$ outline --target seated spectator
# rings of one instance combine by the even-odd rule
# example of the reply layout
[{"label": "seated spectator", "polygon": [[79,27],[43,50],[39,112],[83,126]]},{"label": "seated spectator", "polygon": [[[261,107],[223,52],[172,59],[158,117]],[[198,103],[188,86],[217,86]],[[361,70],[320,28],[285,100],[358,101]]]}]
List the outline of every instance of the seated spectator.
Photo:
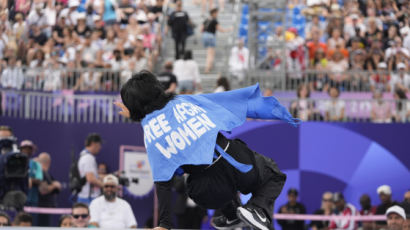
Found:
[{"label": "seated spectator", "polygon": [[66,215],[68,214],[60,216],[59,220],[58,227],[73,227],[72,218],[74,218],[70,215]]},{"label": "seated spectator", "polygon": [[313,60],[316,50],[320,48],[323,49],[326,54],[327,50],[327,45],[319,40],[320,36],[320,32],[317,28],[313,30],[312,31],[312,41],[308,42],[306,45],[309,51],[309,59],[310,61]]},{"label": "seated spectator", "polygon": [[28,227],[32,226],[33,222],[33,219],[31,215],[27,213],[23,212],[19,212],[21,213],[18,213],[16,217],[15,217],[13,222],[13,226],[24,227]]},{"label": "seated spectator", "polygon": [[244,42],[242,38],[237,41],[236,47],[235,45],[231,50],[230,56],[229,59],[229,70],[232,75],[238,78],[239,81],[243,81],[245,72],[246,71],[248,70],[249,60],[249,52],[248,48],[244,46]]},{"label": "seated spectator", "polygon": [[352,73],[350,83],[349,81],[348,86],[350,90],[361,91],[368,91],[370,88],[369,76],[362,72],[365,70],[365,66],[366,56],[364,51],[362,50],[356,50],[352,55],[351,70],[354,72]]},{"label": "seated spectator", "polygon": [[395,108],[392,113],[392,120],[396,122],[406,122],[410,120],[410,102],[407,101],[407,97],[406,92],[400,89],[396,89],[396,91],[394,93],[394,99],[396,100],[396,104]]},{"label": "seated spectator", "polygon": [[285,42],[286,48],[286,67],[289,71],[288,76],[291,80],[291,81],[298,82],[301,80],[302,76],[301,70],[305,68],[305,50],[304,45],[305,41],[303,37],[299,36],[297,29],[292,27],[285,32],[289,35],[286,37],[286,44]]},{"label": "seated spectator", "polygon": [[401,205],[405,210],[407,216],[410,216],[410,190],[408,190],[404,195],[404,199],[402,203],[401,204]]},{"label": "seated spectator", "polygon": [[[322,196],[321,208],[318,210],[316,210],[314,214],[317,215],[322,215],[329,216],[331,215],[333,211],[332,194],[331,192],[325,192]],[[329,225],[329,221],[325,220],[323,221],[312,221],[310,225],[310,226],[312,229],[313,230],[326,230]]]},{"label": "seated spectator", "polygon": [[341,36],[341,31],[336,28],[334,29],[333,29],[331,33],[331,37],[328,39],[327,43],[327,47],[330,49],[335,49],[337,47],[344,48],[345,46],[345,41]]},{"label": "seated spectator", "polygon": [[336,50],[333,55],[331,60],[329,61],[328,66],[328,70],[331,71],[329,76],[331,81],[331,84],[334,85],[343,86],[347,85],[347,81],[349,80],[349,76],[348,75],[344,73],[348,70],[348,63],[341,52],[337,50]]},{"label": "seated spectator", "polygon": [[293,117],[296,117],[304,121],[305,121],[309,120],[313,118],[314,104],[310,101],[309,96],[310,98],[310,92],[306,84],[301,84],[298,88],[297,92],[297,96],[298,98],[296,101],[292,102],[290,107],[290,111]]},{"label": "seated spectator", "polygon": [[[390,46],[386,51],[385,58],[386,62],[389,62],[390,58],[392,61],[394,57],[400,52],[404,54],[406,58],[408,58],[410,57],[409,52],[407,49],[402,46],[402,40],[400,36],[395,36],[393,40],[389,42],[389,46]],[[398,62],[400,62],[399,60]]]},{"label": "seated spectator", "polygon": [[321,38],[324,36],[324,32],[326,28],[326,22],[322,21],[320,21],[319,15],[315,14],[311,16],[311,21],[307,23],[305,29],[306,39],[308,40],[312,39],[312,30],[313,32],[315,27],[317,29],[321,32],[320,33],[319,37]]},{"label": "seated spectator", "polygon": [[[333,194],[333,203],[335,208],[334,210],[334,214],[338,216],[353,216],[357,215],[357,213],[356,209],[352,204],[348,203],[345,202],[344,197],[342,193],[337,193]],[[342,219],[340,220],[334,220],[330,221],[329,228],[330,229],[347,229],[351,230],[355,229],[356,225],[354,220],[346,219]]]},{"label": "seated spectator", "polygon": [[230,89],[230,87],[229,82],[227,78],[223,76],[220,76],[217,80],[216,86],[217,86],[214,91],[214,93],[221,92],[229,91]]},{"label": "seated spectator", "polygon": [[[387,213],[386,212],[389,208],[398,204],[397,202],[392,200],[391,196],[392,192],[390,186],[386,185],[382,185],[377,188],[377,192],[381,201],[381,205],[377,206],[376,214],[378,215],[382,215]],[[376,222],[378,228],[385,228],[387,224],[386,221],[380,221]]]},{"label": "seated spectator", "polygon": [[[43,173],[43,179],[39,186],[39,207],[57,207],[57,199],[56,195],[60,192],[62,188],[61,183],[56,180],[50,175],[49,171],[51,164],[51,156],[47,153],[44,152],[38,155],[38,160],[42,167]],[[50,215],[46,214],[39,214],[39,220],[38,226],[50,226]]]},{"label": "seated spectator", "polygon": [[91,225],[89,225],[90,215],[89,208],[87,204],[81,203],[75,203],[72,208],[72,219],[73,227],[79,227],[83,228],[90,227],[94,227]]},{"label": "seated spectator", "polygon": [[101,163],[98,163],[98,177],[100,178],[104,178],[108,173],[108,168],[107,164],[103,163],[99,162]]},{"label": "seated spectator", "polygon": [[310,88],[312,92],[313,90],[318,91],[328,91],[329,85],[329,79],[327,73],[328,67],[327,69],[328,61],[326,55],[323,49],[320,48],[315,51],[315,56],[312,62],[312,68],[317,71],[314,75],[310,77],[309,88]]},{"label": "seated spectator", "polygon": [[378,123],[391,122],[391,105],[389,101],[384,101],[382,97],[383,97],[383,95],[381,91],[376,90],[373,94],[373,100],[374,100],[371,105],[371,118],[372,122]]},{"label": "seated spectator", "polygon": [[392,79],[387,71],[387,64],[383,62],[382,62],[378,64],[378,72],[375,74],[371,76],[370,83],[370,87],[373,92],[376,90],[383,92],[387,92],[390,91],[391,85],[390,80]]},{"label": "seated spectator", "polygon": [[8,59],[7,63],[7,67],[2,71],[0,79],[0,84],[2,88],[11,89],[15,89],[19,90],[22,89],[24,82],[24,75],[22,69],[20,66],[21,63],[17,61],[15,56],[13,56]]},{"label": "seated spectator", "polygon": [[325,119],[328,121],[341,121],[344,119],[345,107],[345,103],[344,101],[339,99],[340,93],[339,89],[337,87],[333,86],[329,89],[329,95],[332,99],[326,103],[326,114]]},{"label": "seated spectator", "polygon": [[406,223],[406,214],[403,208],[397,205],[396,205],[387,209],[386,213],[385,214],[387,218],[387,226],[389,230],[402,230],[404,226]]},{"label": "seated spectator", "polygon": [[136,220],[130,205],[124,200],[118,197],[117,198],[118,184],[118,178],[111,174],[105,176],[103,182],[104,185],[103,190],[103,196],[101,196],[92,201],[90,205],[90,216],[91,214],[90,224],[97,227],[106,228],[136,228],[137,226]]},{"label": "seated spectator", "polygon": [[364,37],[366,29],[366,28],[358,14],[354,13],[345,18],[345,22],[346,21],[344,28],[344,33],[347,38],[358,37]]},{"label": "seated spectator", "polygon": [[267,51],[266,55],[260,63],[259,65],[258,63],[258,68],[264,70],[275,70],[279,68],[280,66],[281,59],[277,53],[275,53],[272,47],[268,47],[268,51]]},{"label": "seated spectator", "polygon": [[[372,206],[370,197],[366,194],[363,194],[360,198],[360,204],[362,209],[360,211],[360,215],[362,216],[371,215],[375,215],[377,207],[376,206]],[[370,230],[375,229],[375,222],[373,221],[362,221],[361,224],[363,230]]]},{"label": "seated spectator", "polygon": [[378,66],[379,63],[384,61],[384,57],[383,52],[381,49],[371,49],[369,53],[365,62],[365,69],[370,71],[375,70],[377,70]]},{"label": "seated spectator", "polygon": [[407,69],[405,64],[401,62],[397,66],[398,72],[394,74],[392,74],[391,87],[392,92],[396,91],[396,89],[399,89],[405,92],[409,92],[410,86],[410,75],[408,74],[406,69]]},{"label": "seated spectator", "polygon": [[0,227],[4,227],[11,226],[11,221],[10,216],[6,213],[2,211],[0,211]]},{"label": "seated spectator", "polygon": [[177,88],[177,77],[172,73],[173,71],[173,65],[172,61],[167,61],[164,65],[164,69],[162,73],[160,73],[157,77],[158,79],[161,83],[167,93],[175,93]]},{"label": "seated spectator", "polygon": [[[288,202],[284,205],[280,207],[279,212],[279,213],[286,214],[305,214],[306,212],[305,206],[301,203],[297,201],[298,193],[299,192],[295,189],[293,188],[288,190]],[[282,227],[282,230],[303,230],[304,228],[304,221],[288,220],[278,220],[278,224]]]}]

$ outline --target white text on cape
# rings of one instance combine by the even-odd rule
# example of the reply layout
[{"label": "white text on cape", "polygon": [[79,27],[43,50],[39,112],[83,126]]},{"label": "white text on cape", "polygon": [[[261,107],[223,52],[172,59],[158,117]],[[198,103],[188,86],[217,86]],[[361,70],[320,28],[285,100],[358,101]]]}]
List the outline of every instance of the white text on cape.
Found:
[{"label": "white text on cape", "polygon": [[151,118],[143,128],[144,130],[144,139],[145,145],[148,149],[148,146],[154,144],[157,149],[167,158],[171,158],[172,154],[176,154],[180,151],[182,151],[188,146],[189,146],[204,134],[217,126],[209,118],[206,114],[208,112],[200,107],[191,103],[178,103],[173,108],[173,114],[176,121],[171,124],[170,123],[164,113],[162,113],[153,118]]}]

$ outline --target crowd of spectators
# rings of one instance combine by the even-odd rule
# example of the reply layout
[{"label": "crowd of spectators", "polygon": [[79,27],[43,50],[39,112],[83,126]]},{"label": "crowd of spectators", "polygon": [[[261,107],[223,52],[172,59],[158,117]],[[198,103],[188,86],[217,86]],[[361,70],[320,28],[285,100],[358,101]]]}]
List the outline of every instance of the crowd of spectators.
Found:
[{"label": "crowd of spectators", "polygon": [[[302,230],[310,228],[313,230],[334,229],[346,229],[351,230],[355,229],[368,230],[380,229],[399,230],[405,230],[410,229],[410,191],[405,192],[403,202],[398,202],[391,199],[392,191],[389,185],[382,185],[377,188],[377,193],[380,199],[380,204],[376,206],[373,205],[369,195],[363,194],[360,198],[360,207],[356,207],[347,201],[342,193],[338,192],[323,192],[320,208],[313,213],[317,215],[334,216],[352,216],[383,215],[387,215],[387,221],[355,221],[351,219],[342,219],[314,221],[307,223],[302,220],[279,220],[277,221],[283,230]],[[306,209],[304,205],[298,201],[298,191],[292,188],[287,191],[288,202],[279,208],[278,213],[287,214],[306,214]],[[392,215],[393,212],[397,215]]]},{"label": "crowd of spectators", "polygon": [[[51,91],[65,89],[88,91],[97,90],[118,90],[121,83],[130,78],[132,72],[144,69],[152,69],[160,50],[161,39],[160,22],[163,17],[164,0],[148,1],[108,0],[40,0],[8,1],[3,0],[0,3],[0,83],[3,88],[28,89]],[[95,69],[94,71],[78,71],[82,68]],[[110,68],[110,72],[103,71]]]},{"label": "crowd of spectators", "polygon": [[[398,87],[407,93],[410,88],[409,62],[410,58],[410,3],[406,0],[349,0],[345,1],[327,0],[320,1],[312,0],[293,0],[288,2],[288,11],[296,7],[300,8],[302,13],[299,17],[303,17],[307,20],[303,36],[299,35],[304,28],[285,28],[281,26],[276,26],[275,31],[267,40],[268,47],[278,41],[284,41],[286,45],[286,61],[282,58],[281,53],[269,48],[266,56],[258,67],[264,69],[278,69],[284,60],[290,80],[286,88],[296,88],[301,80],[309,82],[310,91],[326,91],[330,85],[338,85],[341,90],[360,91],[372,91],[376,90],[393,92]],[[295,72],[301,72],[311,70],[304,75]],[[311,73],[316,71],[321,73]]]},{"label": "crowd of spectators", "polygon": [[[290,103],[289,110],[293,116],[297,117],[305,121],[311,120],[318,121],[344,121],[355,120],[370,121],[376,123],[389,123],[393,122],[400,123],[410,121],[410,105],[405,91],[401,89],[397,89],[394,91],[393,98],[388,100],[383,99],[383,92],[379,90],[375,90],[371,99],[359,101],[351,100],[345,100],[340,98],[341,90],[337,85],[330,85],[327,91],[328,97],[317,100],[310,98],[311,90],[309,84],[301,83],[296,92],[297,98]],[[348,109],[356,113],[348,116],[345,111]]]}]

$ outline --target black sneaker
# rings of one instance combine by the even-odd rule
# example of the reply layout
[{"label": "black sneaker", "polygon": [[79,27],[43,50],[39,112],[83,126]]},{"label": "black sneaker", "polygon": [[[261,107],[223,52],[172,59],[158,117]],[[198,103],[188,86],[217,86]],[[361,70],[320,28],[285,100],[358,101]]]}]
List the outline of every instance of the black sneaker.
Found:
[{"label": "black sneaker", "polygon": [[263,230],[268,230],[272,229],[271,223],[270,221],[263,212],[263,211],[258,208],[251,207],[247,206],[249,207],[238,207],[237,210],[237,217],[250,226],[256,229]]},{"label": "black sneaker", "polygon": [[223,230],[234,229],[236,228],[245,226],[245,225],[240,219],[228,220],[228,218],[222,215],[222,216],[213,217],[211,221],[211,225],[215,228],[219,230]]}]

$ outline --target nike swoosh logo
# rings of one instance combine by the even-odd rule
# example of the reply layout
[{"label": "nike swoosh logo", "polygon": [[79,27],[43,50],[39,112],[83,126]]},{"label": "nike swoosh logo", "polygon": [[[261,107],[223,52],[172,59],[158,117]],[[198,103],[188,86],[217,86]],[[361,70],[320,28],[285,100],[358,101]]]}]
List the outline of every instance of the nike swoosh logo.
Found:
[{"label": "nike swoosh logo", "polygon": [[259,212],[255,211],[256,215],[260,218],[258,219],[261,219],[262,222],[266,222],[267,220],[267,218],[266,217],[262,217],[257,213]]},{"label": "nike swoosh logo", "polygon": [[227,220],[226,224],[227,222],[227,224],[231,224],[237,220],[233,220],[231,221]]}]

